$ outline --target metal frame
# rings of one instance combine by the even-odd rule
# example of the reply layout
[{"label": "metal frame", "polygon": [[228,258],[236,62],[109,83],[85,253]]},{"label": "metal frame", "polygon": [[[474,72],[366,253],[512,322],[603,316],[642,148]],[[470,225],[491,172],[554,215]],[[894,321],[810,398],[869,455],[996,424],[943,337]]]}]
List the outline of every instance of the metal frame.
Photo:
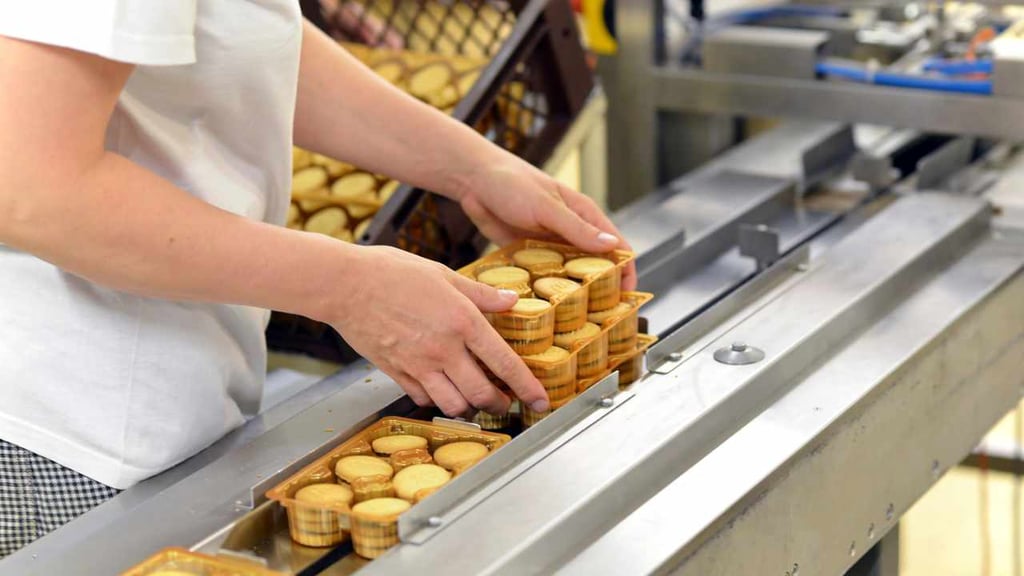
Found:
[{"label": "metal frame", "polygon": [[1024,100],[998,95],[976,96],[768,75],[716,73],[672,63],[657,40],[664,37],[663,0],[617,0],[615,6],[617,54],[600,59],[599,72],[609,97],[609,176],[612,208],[622,206],[732,146],[742,135],[738,118],[808,118],[916,129],[936,133],[977,136],[1018,140],[1024,135]]}]

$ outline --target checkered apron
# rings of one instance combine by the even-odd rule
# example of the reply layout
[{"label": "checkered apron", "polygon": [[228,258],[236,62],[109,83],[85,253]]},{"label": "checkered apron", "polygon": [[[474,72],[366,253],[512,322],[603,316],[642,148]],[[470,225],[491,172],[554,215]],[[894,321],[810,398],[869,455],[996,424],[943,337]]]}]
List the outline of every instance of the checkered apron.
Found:
[{"label": "checkered apron", "polygon": [[99,483],[25,449],[0,440],[0,559],[59,527],[117,494],[118,490]]}]

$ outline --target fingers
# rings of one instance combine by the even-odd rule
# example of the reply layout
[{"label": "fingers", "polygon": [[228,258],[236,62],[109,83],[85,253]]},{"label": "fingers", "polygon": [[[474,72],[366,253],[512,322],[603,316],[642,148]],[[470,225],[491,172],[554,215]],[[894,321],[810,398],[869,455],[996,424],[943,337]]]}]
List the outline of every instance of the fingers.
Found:
[{"label": "fingers", "polygon": [[470,351],[486,365],[494,375],[507,384],[518,398],[536,411],[541,412],[550,408],[546,392],[541,384],[517,355],[489,324],[481,317],[479,324],[467,335],[466,342]]},{"label": "fingers", "polygon": [[544,206],[537,218],[541,225],[563,237],[568,242],[584,250],[594,252],[606,252],[615,248],[621,240],[612,234],[601,230],[583,218],[564,203],[553,199]]},{"label": "fingers", "polygon": [[500,290],[457,274],[453,274],[452,279],[453,284],[457,290],[467,297],[483,312],[499,312],[508,310],[514,306],[518,299],[516,292],[508,290]]},{"label": "fingers", "polygon": [[453,382],[469,405],[475,408],[491,414],[506,414],[512,401],[489,381],[474,359],[468,351],[464,351],[459,358],[455,358],[445,367],[445,372],[451,382]]},{"label": "fingers", "polygon": [[413,401],[417,405],[423,407],[433,406],[434,404],[430,397],[418,381],[401,371],[396,371],[393,378]]},{"label": "fingers", "polygon": [[435,405],[447,415],[453,417],[462,415],[470,411],[470,406],[456,387],[443,372],[429,372],[420,378],[420,383]]},{"label": "fingers", "polygon": [[[603,231],[613,234],[619,238],[618,248],[626,250],[633,250],[629,244],[608,217],[592,199],[580,193],[563,186],[559,186],[559,193],[568,206],[584,219]],[[628,291],[636,290],[637,285],[637,273],[635,263],[631,262],[623,271],[622,288]]]}]

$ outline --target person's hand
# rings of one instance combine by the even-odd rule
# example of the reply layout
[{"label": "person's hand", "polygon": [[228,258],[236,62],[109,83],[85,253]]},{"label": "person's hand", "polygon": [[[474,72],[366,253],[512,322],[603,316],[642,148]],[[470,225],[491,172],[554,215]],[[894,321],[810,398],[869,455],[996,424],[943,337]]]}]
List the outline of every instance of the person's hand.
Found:
[{"label": "person's hand", "polygon": [[[631,249],[614,225],[592,199],[563,185],[521,159],[502,151],[493,161],[481,163],[475,166],[456,197],[463,209],[485,236],[501,245],[523,238],[549,239],[567,242],[589,252],[602,253],[616,248]],[[636,270],[633,264],[624,271],[623,290],[636,289]]]},{"label": "person's hand", "polygon": [[356,351],[394,379],[419,406],[437,405],[448,416],[462,415],[477,409],[496,414],[506,413],[511,400],[489,381],[477,363],[477,358],[510,387],[518,398],[537,411],[545,411],[549,406],[545,390],[522,361],[486,320],[481,312],[498,312],[511,308],[518,299],[514,292],[497,290],[459,275],[445,266],[394,248],[371,245],[354,249],[353,263],[345,272],[350,289],[330,322]]}]

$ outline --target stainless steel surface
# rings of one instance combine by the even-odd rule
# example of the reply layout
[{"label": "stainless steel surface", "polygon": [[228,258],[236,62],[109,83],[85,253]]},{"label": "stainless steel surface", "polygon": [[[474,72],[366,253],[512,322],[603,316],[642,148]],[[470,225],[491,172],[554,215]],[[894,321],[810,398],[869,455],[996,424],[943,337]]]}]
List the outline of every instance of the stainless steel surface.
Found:
[{"label": "stainless steel surface", "polygon": [[944,472],[964,457],[982,434],[1020,399],[1024,361],[1024,245],[987,238],[949,268],[936,273],[921,289],[895,302],[894,309],[848,344],[835,348],[829,360],[803,373],[785,395],[571,561],[562,571],[568,574],[674,573],[687,574],[782,574],[796,563],[801,574],[839,574],[894,525],[903,512]]},{"label": "stainless steel surface", "polygon": [[750,224],[744,224],[739,227],[737,244],[741,255],[753,259],[756,264],[758,271],[762,271],[779,259],[780,253],[779,236],[778,232],[763,224],[754,225]]},{"label": "stainless steel surface", "polygon": [[699,340],[721,326],[725,321],[756,300],[777,287],[784,281],[808,270],[809,251],[808,246],[803,246],[739,287],[677,330],[657,343],[648,351],[646,358],[651,371],[656,373],[667,374],[682,364],[688,357],[686,350]]},{"label": "stainless steel surface", "polygon": [[639,254],[637,261],[641,289],[659,292],[671,284],[681,272],[694,269],[735,246],[740,226],[745,223],[760,223],[786,208],[793,200],[793,185],[788,181],[732,172],[722,172],[710,176],[705,180],[686,185],[684,193],[677,193],[658,205],[655,210],[638,214],[636,218],[620,217],[616,221],[623,234],[630,238]]},{"label": "stainless steel surface", "polygon": [[657,107],[669,110],[696,111],[712,114],[742,114],[756,116],[791,118],[816,118],[845,122],[859,122],[953,134],[977,135],[1014,140],[1024,133],[1024,100],[991,96],[976,96],[833,82],[713,74],[679,67],[661,67],[654,70],[652,91]]},{"label": "stainless steel surface", "polygon": [[[846,346],[957,259],[962,248],[984,238],[987,211],[981,201],[937,195],[924,195],[901,200],[840,242],[805,275],[743,311],[727,332],[696,343],[702,351],[670,375],[651,375],[634,387],[635,397],[482,502],[423,547],[401,545],[365,568],[369,574],[438,569],[459,573],[547,573],[564,564],[621,521],[792,389],[799,376],[829,360],[829,352]],[[763,344],[767,359],[751,366],[726,366],[713,361],[712,350],[738,339]],[[890,246],[883,257],[871,248],[878,245]],[[669,540],[674,531],[663,524],[659,530]],[[630,555],[616,549],[622,562],[628,562]],[[509,518],[496,529],[495,518]]]},{"label": "stainless steel surface", "polygon": [[926,157],[919,161],[916,173],[916,186],[918,190],[950,190],[944,186],[950,178],[967,167],[971,159],[976,143],[975,138],[962,137],[951,141]]},{"label": "stainless steel surface", "polygon": [[571,402],[523,432],[509,444],[456,478],[400,518],[398,527],[401,541],[412,544],[424,544],[454,521],[471,510],[475,505],[503,487],[505,483],[528,469],[632,397],[632,393],[618,393],[618,374],[615,373],[597,383]]},{"label": "stainless steel surface", "polygon": [[793,78],[812,79],[816,76],[816,65],[822,50],[829,39],[829,34],[821,31],[750,26],[733,26],[710,33],[704,39],[702,47],[702,66],[704,70],[714,73],[756,75]]}]

